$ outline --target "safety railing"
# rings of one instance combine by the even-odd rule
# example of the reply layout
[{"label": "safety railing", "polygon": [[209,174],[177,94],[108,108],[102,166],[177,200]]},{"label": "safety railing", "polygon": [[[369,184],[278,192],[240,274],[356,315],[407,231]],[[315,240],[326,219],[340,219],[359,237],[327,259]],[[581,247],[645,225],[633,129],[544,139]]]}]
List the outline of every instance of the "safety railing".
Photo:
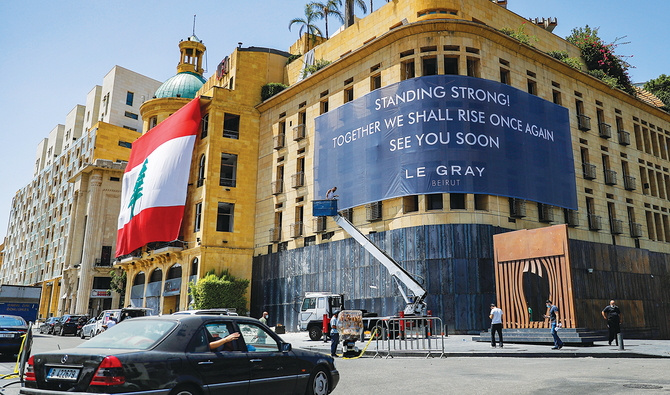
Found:
[{"label": "safety railing", "polygon": [[373,358],[382,357],[391,358],[396,354],[416,353],[417,354],[426,353],[426,358],[433,358],[439,354],[440,359],[446,357],[444,344],[445,334],[445,327],[442,321],[439,317],[395,317],[386,319],[378,321],[375,328],[377,330],[376,341],[376,352]]}]

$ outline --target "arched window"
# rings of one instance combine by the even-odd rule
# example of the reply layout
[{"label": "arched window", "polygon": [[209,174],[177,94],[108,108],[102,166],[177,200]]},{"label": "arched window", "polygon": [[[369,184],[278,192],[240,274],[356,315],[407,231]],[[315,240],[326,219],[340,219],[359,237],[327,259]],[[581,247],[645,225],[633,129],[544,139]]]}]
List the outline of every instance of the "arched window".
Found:
[{"label": "arched window", "polygon": [[205,175],[205,169],[206,158],[204,154],[200,157],[200,158],[198,174],[197,187],[201,187],[204,183]]},{"label": "arched window", "polygon": [[158,268],[156,268],[151,274],[149,281],[150,283],[157,282],[161,282],[163,273],[162,274],[162,269]]},{"label": "arched window", "polygon": [[191,276],[197,276],[198,272],[198,267],[199,261],[197,257],[193,259],[191,266]]},{"label": "arched window", "polygon": [[167,279],[180,278],[181,278],[182,274],[182,268],[181,264],[177,263],[176,263],[168,270]]},{"label": "arched window", "polygon": [[134,285],[144,285],[145,283],[145,273],[143,272],[139,272],[135,277],[133,284]]}]

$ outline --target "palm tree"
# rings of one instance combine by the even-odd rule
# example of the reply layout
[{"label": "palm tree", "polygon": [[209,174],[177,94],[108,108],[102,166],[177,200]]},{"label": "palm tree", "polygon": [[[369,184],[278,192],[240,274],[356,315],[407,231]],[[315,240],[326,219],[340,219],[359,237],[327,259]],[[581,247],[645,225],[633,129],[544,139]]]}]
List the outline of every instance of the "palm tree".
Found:
[{"label": "palm tree", "polygon": [[367,11],[365,0],[344,0],[346,1],[345,5],[345,9],[346,27],[353,25],[354,21],[354,5],[357,5],[365,14]]},{"label": "palm tree", "polygon": [[308,4],[313,7],[314,7],[314,11],[320,19],[325,19],[325,27],[326,39],[329,39],[328,22],[328,16],[333,15],[343,23],[344,23],[344,19],[343,15],[341,11],[337,7],[342,5],[342,0],[328,0],[324,2],[317,2],[315,1]]},{"label": "palm tree", "polygon": [[[322,34],[318,27],[314,24],[315,20],[318,16],[313,8],[309,3],[305,7],[305,18],[295,18],[289,22],[289,32],[294,24],[300,24],[299,37],[303,37],[302,36],[304,30],[308,36],[311,36],[313,44],[316,40],[315,34],[316,35],[322,36]],[[309,39],[307,45],[307,49],[309,52]]]}]

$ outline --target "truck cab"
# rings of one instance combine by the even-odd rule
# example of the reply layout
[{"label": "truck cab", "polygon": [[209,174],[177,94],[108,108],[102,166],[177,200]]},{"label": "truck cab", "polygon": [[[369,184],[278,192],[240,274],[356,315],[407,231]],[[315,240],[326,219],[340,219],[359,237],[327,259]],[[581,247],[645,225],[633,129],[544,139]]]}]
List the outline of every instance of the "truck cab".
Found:
[{"label": "truck cab", "polygon": [[337,294],[318,292],[307,292],[303,301],[299,317],[299,330],[303,331],[308,330],[310,339],[315,341],[321,339],[323,335],[323,318],[326,314],[329,320],[335,311],[343,310],[344,306],[344,294]]}]

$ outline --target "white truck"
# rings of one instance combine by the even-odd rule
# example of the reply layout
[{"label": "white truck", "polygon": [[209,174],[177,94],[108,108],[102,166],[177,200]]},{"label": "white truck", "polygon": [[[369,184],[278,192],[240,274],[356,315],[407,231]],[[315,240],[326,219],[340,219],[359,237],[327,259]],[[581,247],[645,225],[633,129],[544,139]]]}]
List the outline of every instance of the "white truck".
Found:
[{"label": "white truck", "polygon": [[[427,292],[419,282],[384,251],[374,244],[349,221],[344,217],[340,216],[337,211],[337,200],[319,200],[313,201],[313,216],[331,216],[339,226],[343,229],[384,266],[395,281],[402,296],[406,303],[404,315],[408,317],[424,316],[426,310],[425,299]],[[334,311],[344,309],[344,295],[340,294],[321,292],[306,292],[299,316],[299,330],[307,330],[311,340],[319,340],[323,335],[323,317],[325,313],[330,320]],[[380,317],[375,313],[363,312],[363,332],[372,330],[377,326],[381,327],[379,321],[389,317]],[[401,285],[405,285],[412,294],[410,298]],[[393,336],[393,328],[388,328]],[[364,339],[363,333],[359,338]]]}]

